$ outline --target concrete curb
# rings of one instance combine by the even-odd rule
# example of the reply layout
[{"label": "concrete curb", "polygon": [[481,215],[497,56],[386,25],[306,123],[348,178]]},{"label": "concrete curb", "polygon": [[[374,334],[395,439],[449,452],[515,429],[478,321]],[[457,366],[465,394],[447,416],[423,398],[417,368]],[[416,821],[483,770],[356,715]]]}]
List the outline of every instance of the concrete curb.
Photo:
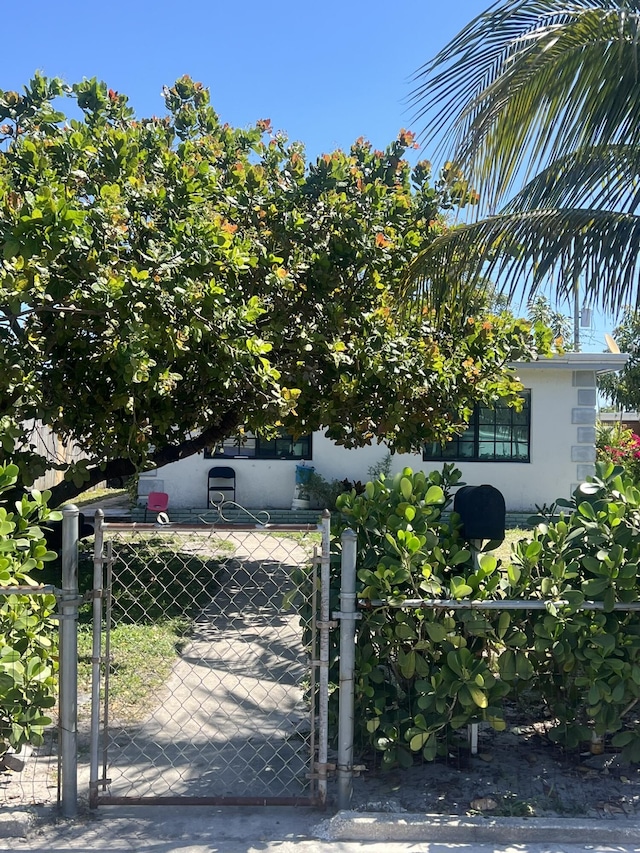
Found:
[{"label": "concrete curb", "polygon": [[322,838],[329,841],[446,842],[495,842],[528,843],[546,842],[584,844],[618,844],[630,841],[637,842],[640,837],[640,823],[636,821],[550,818],[510,818],[460,817],[407,813],[402,815],[385,813],[342,811],[316,828]]},{"label": "concrete curb", "polygon": [[0,838],[6,838],[17,837],[26,838],[30,829],[34,822],[34,814],[28,811],[13,809],[8,810],[0,809]]}]

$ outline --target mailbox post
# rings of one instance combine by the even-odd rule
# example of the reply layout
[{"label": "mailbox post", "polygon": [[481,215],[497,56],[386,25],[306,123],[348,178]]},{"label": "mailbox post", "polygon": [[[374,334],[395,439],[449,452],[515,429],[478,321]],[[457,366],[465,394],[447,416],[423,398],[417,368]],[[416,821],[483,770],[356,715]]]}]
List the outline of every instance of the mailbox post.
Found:
[{"label": "mailbox post", "polygon": [[[457,492],[454,499],[454,511],[460,515],[462,523],[462,536],[472,544],[474,565],[478,567],[479,555],[483,540],[504,540],[505,534],[506,509],[503,494],[492,485],[462,486]],[[478,723],[470,723],[467,728],[468,739],[471,754],[477,754],[478,748]]]}]

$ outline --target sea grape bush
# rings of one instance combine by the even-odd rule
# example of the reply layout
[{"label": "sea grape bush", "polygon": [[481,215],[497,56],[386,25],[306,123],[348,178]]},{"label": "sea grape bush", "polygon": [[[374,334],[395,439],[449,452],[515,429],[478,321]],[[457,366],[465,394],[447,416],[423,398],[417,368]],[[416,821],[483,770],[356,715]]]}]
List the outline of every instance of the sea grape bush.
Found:
[{"label": "sea grape bush", "polygon": [[[407,470],[367,484],[364,494],[346,493],[338,497],[334,550],[339,551],[339,534],[348,526],[356,532],[358,553],[358,594],[361,605],[356,654],[356,743],[361,750],[373,749],[382,754],[382,767],[409,766],[417,753],[430,760],[447,751],[468,723],[485,721],[498,730],[505,728],[504,699],[516,701],[524,689],[529,701],[537,701],[555,722],[550,736],[571,748],[595,735],[609,735],[627,758],[640,762],[640,730],[632,713],[640,696],[640,621],[637,614],[613,609],[616,604],[638,601],[637,569],[640,558],[640,492],[620,467],[609,463],[576,492],[572,500],[556,503],[560,516],[538,516],[531,535],[515,544],[511,561],[504,565],[489,552],[475,553],[462,537],[460,519],[450,508],[453,487],[460,485],[460,472],[450,465],[429,474]],[[544,610],[491,611],[401,606],[406,599],[474,599],[472,600],[544,599]],[[336,553],[332,566],[334,602],[337,610],[339,567]],[[601,602],[599,612],[579,609],[587,601]]]},{"label": "sea grape bush", "polygon": [[[12,512],[0,505],[0,758],[10,746],[18,752],[25,743],[38,745],[42,742],[43,729],[52,721],[44,712],[55,705],[56,697],[58,660],[57,653],[57,630],[51,619],[56,603],[55,596],[50,594],[25,594],[3,593],[3,587],[38,586],[33,574],[58,555],[48,549],[40,524],[49,520],[60,520],[61,513],[47,509],[48,493],[34,490],[19,501]],[[19,471],[17,465],[10,464],[0,468],[0,495],[6,492],[17,482]]]},{"label": "sea grape bush", "polygon": [[[558,501],[559,517],[537,519],[531,543],[519,542],[513,554],[514,571],[521,571],[520,584],[528,596],[564,600],[567,606],[548,604],[546,613],[534,620],[521,620],[521,629],[527,638],[527,654],[535,672],[535,688],[546,701],[556,725],[550,736],[573,748],[592,735],[600,737],[610,734],[614,746],[622,749],[623,757],[640,762],[640,727],[637,708],[640,697],[640,614],[616,608],[639,601],[638,564],[640,560],[640,491],[626,469],[607,461],[596,465],[596,475],[577,489],[571,501]],[[602,609],[595,611],[577,609],[586,601],[598,602]]]},{"label": "sea grape bush", "polygon": [[442,472],[416,473],[407,468],[394,477],[386,477],[368,484],[363,495],[345,494],[338,498],[339,530],[350,526],[357,532],[359,596],[365,605],[358,631],[356,658],[357,673],[356,702],[357,737],[360,748],[369,745],[382,753],[382,766],[410,765],[416,752],[431,760],[445,750],[451,729],[457,730],[473,720],[486,719],[498,728],[503,726],[500,702],[510,687],[493,672],[491,659],[483,653],[499,638],[490,620],[478,612],[367,606],[367,602],[385,599],[399,606],[406,598],[492,598],[500,587],[505,592],[510,581],[498,571],[499,563],[491,554],[480,555],[477,561],[461,534],[459,517],[453,512],[445,519],[442,513],[451,503],[453,486],[460,485],[461,473],[451,465],[445,465]]}]

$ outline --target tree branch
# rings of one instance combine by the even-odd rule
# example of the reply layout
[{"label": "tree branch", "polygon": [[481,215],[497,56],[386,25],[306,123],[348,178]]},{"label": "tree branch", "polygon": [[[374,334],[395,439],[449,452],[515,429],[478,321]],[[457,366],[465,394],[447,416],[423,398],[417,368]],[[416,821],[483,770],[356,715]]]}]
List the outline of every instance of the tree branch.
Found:
[{"label": "tree branch", "polygon": [[[191,456],[227,437],[237,428],[241,420],[239,410],[233,409],[223,415],[219,422],[207,428],[195,437],[187,440],[178,445],[166,446],[151,456],[152,463],[158,468]],[[51,488],[52,496],[50,502],[51,507],[58,506],[103,481],[131,476],[137,473],[136,467],[130,459],[118,458],[107,462],[103,468],[97,466],[88,469],[89,478],[79,486],[66,480]]]}]

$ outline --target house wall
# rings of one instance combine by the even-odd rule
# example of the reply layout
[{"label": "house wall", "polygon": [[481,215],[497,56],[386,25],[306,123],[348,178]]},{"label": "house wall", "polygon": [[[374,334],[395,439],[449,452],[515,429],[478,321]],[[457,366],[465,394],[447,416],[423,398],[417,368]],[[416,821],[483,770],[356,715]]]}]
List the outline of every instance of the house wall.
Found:
[{"label": "house wall", "polygon": [[[455,462],[462,472],[464,481],[470,485],[491,484],[503,493],[508,511],[533,511],[537,505],[548,504],[558,497],[569,497],[576,485],[592,472],[595,459],[596,376],[595,370],[574,370],[571,361],[550,369],[543,364],[517,366],[522,385],[531,390],[531,442],[529,463],[495,462]],[[247,459],[210,460],[200,454],[161,468],[157,473],[141,477],[140,493],[142,497],[150,491],[167,491],[170,497],[170,508],[207,507],[207,471],[216,465],[230,465],[235,469],[237,481],[236,499],[242,506],[256,508],[290,508],[294,492],[296,461]],[[313,436],[313,459],[306,462],[327,480],[346,478],[367,481],[369,469],[386,455],[386,447],[378,446],[347,450],[336,445],[320,433]],[[392,457],[392,474],[408,465],[415,470],[431,470],[441,467],[439,463],[423,462],[420,454],[397,454]]]}]

